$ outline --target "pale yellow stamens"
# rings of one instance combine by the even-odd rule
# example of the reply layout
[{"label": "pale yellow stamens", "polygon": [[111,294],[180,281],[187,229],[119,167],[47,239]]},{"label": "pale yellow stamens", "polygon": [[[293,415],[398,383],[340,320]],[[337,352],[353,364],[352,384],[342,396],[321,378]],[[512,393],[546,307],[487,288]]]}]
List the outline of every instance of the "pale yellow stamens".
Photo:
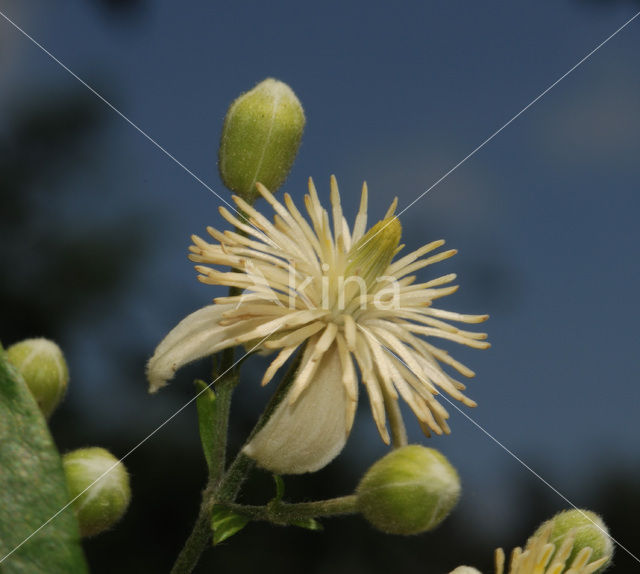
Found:
[{"label": "pale yellow stamens", "polygon": [[[307,429],[296,417],[310,415],[314,396],[326,406],[334,398],[341,414],[314,414],[313,421],[331,420],[338,425],[327,441],[320,432],[312,433],[322,450],[321,459],[334,456],[352,424],[358,397],[358,371],[367,389],[374,420],[384,442],[391,441],[385,424],[388,414],[394,440],[402,436],[402,424],[396,402],[400,397],[409,404],[425,433],[450,433],[447,410],[435,399],[441,391],[471,407],[476,403],[461,392],[466,387],[443,371],[443,364],[470,378],[473,371],[424,339],[440,338],[480,349],[487,348],[486,334],[462,329],[451,323],[481,323],[487,315],[468,315],[432,308],[433,301],[456,292],[455,273],[416,280],[425,269],[456,254],[454,249],[437,252],[445,241],[436,240],[400,258],[402,226],[395,214],[397,199],[392,202],[383,219],[367,231],[368,188],[363,184],[358,212],[351,229],[343,213],[337,181],[330,178],[330,209],[324,209],[312,179],[304,199],[305,209],[299,211],[289,193],[280,201],[260,183],[255,186],[275,215],[269,218],[239,196],[233,199],[247,220],[222,207],[219,214],[236,229],[223,231],[207,227],[212,243],[193,235],[189,258],[196,263],[199,282],[236,288],[240,293],[215,299],[211,308],[188,317],[168,336],[148,365],[153,390],[160,387],[185,363],[221,349],[241,344],[276,353],[260,381],[265,386],[300,348],[305,350],[276,422],[270,427],[274,433],[285,433],[287,428]],[[261,465],[281,471],[273,445],[287,443],[287,436],[261,436],[249,450]],[[305,451],[302,438],[296,437],[296,455],[289,458],[293,473],[311,469],[313,457]],[[337,373],[337,384],[325,382]],[[204,321],[207,317],[216,318],[210,325]],[[328,385],[322,393],[316,386]]]}]

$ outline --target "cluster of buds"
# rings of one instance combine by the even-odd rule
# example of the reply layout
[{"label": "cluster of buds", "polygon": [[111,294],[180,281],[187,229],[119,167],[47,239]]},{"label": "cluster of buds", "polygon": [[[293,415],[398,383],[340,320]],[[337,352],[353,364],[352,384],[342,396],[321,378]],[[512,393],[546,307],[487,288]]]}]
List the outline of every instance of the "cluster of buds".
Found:
[{"label": "cluster of buds", "polygon": [[[110,528],[124,515],[130,501],[131,495],[128,474],[123,464],[107,450],[97,447],[79,449],[64,455],[62,461],[69,495],[78,522],[81,535],[86,537],[93,536]],[[69,379],[68,367],[63,354],[58,345],[52,341],[42,338],[22,340],[8,348],[6,354],[8,360],[19,372],[39,407],[44,417],[48,419],[59,405],[67,390]]]}]

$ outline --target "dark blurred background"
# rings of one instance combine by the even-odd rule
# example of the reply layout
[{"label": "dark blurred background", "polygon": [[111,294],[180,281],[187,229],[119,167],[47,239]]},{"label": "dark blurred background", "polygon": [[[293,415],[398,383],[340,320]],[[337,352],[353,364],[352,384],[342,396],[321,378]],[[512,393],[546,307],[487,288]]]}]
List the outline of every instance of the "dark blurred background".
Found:
[{"label": "dark blurred background", "polygon": [[[285,187],[299,202],[310,174],[327,201],[329,174],[337,174],[348,213],[354,214],[361,180],[367,179],[372,197],[371,220],[381,216],[395,194],[402,209],[640,9],[639,2],[594,0],[439,2],[274,3],[147,0],[71,0],[67,2],[0,0],[0,10],[224,197],[214,161],[226,106],[240,93],[270,75],[289,83],[305,105],[308,122],[299,158]],[[457,271],[463,289],[441,305],[460,312],[490,313],[491,351],[481,352],[452,347],[453,353],[479,373],[469,388],[480,407],[464,412],[576,505],[600,512],[618,541],[639,556],[640,471],[638,318],[640,284],[638,198],[640,134],[640,17],[401,217],[408,250],[442,236],[461,253],[424,276]],[[206,363],[182,372],[171,387],[151,398],[146,392],[144,365],[159,340],[179,319],[221,293],[198,283],[186,255],[190,233],[202,233],[206,225],[224,226],[216,210],[221,201],[150,143],[6,21],[0,17],[0,339],[5,346],[25,337],[46,336],[59,342],[66,354],[72,376],[68,397],[50,424],[61,451],[97,444],[122,457],[193,396],[192,378],[207,375]],[[327,520],[324,534],[254,524],[205,557],[197,572],[447,572],[463,562],[490,572],[493,547],[521,545],[541,521],[569,505],[461,414],[450,408],[453,434],[426,440],[408,415],[411,439],[439,448],[459,470],[465,491],[458,509],[435,533],[404,539],[376,533],[359,518]],[[167,572],[195,517],[205,476],[193,404],[127,458],[135,498],[118,528],[84,544],[94,573]],[[318,474],[287,479],[287,498],[299,500],[350,493],[366,468],[385,452],[363,400],[354,431],[342,456]],[[232,443],[239,446],[270,392],[254,382],[263,363],[249,362],[233,406]],[[249,482],[247,498],[258,503],[272,495],[269,476],[258,474]],[[638,572],[638,562],[618,548],[612,573]]]}]

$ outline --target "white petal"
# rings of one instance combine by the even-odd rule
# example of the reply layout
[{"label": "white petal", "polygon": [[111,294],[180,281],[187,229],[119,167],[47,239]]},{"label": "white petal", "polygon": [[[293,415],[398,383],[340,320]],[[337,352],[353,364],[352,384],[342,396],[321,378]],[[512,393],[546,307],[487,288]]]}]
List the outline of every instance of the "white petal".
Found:
[{"label": "white petal", "polygon": [[[256,460],[260,466],[277,474],[299,474],[318,470],[326,465],[339,454],[344,446],[353,421],[354,409],[347,409],[348,398],[342,381],[342,368],[336,342],[325,353],[311,383],[293,406],[285,395],[267,423],[243,450],[245,454]],[[314,352],[308,346],[305,353]]]},{"label": "white petal", "polygon": [[166,385],[166,381],[173,377],[178,368],[188,363],[211,353],[213,348],[219,345],[224,338],[228,336],[229,328],[222,328],[218,324],[224,313],[234,308],[234,305],[209,305],[189,315],[174,327],[158,346],[153,356],[147,364],[147,377],[149,381],[151,394]]}]

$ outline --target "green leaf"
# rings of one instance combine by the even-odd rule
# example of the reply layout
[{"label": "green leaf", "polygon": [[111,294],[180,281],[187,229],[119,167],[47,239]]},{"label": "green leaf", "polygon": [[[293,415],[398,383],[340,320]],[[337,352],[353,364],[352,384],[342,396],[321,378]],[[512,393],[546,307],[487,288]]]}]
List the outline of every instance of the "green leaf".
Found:
[{"label": "green leaf", "polygon": [[216,545],[231,537],[244,528],[250,520],[247,516],[221,506],[214,506],[212,514],[213,544]]},{"label": "green leaf", "polygon": [[88,572],[81,546],[78,525],[70,506],[53,518],[69,501],[61,460],[39,408],[22,378],[6,359],[5,353],[0,347],[0,571],[4,574],[79,574]]},{"label": "green leaf", "polygon": [[293,521],[290,523],[292,526],[296,526],[302,528],[314,531],[322,531],[324,528],[320,522],[313,518],[304,519]]},{"label": "green leaf", "polygon": [[213,453],[215,442],[215,431],[216,427],[215,423],[216,415],[216,395],[209,385],[201,380],[196,380],[195,383],[198,395],[196,400],[198,413],[199,431],[202,445],[209,473],[214,472],[213,467]]}]

